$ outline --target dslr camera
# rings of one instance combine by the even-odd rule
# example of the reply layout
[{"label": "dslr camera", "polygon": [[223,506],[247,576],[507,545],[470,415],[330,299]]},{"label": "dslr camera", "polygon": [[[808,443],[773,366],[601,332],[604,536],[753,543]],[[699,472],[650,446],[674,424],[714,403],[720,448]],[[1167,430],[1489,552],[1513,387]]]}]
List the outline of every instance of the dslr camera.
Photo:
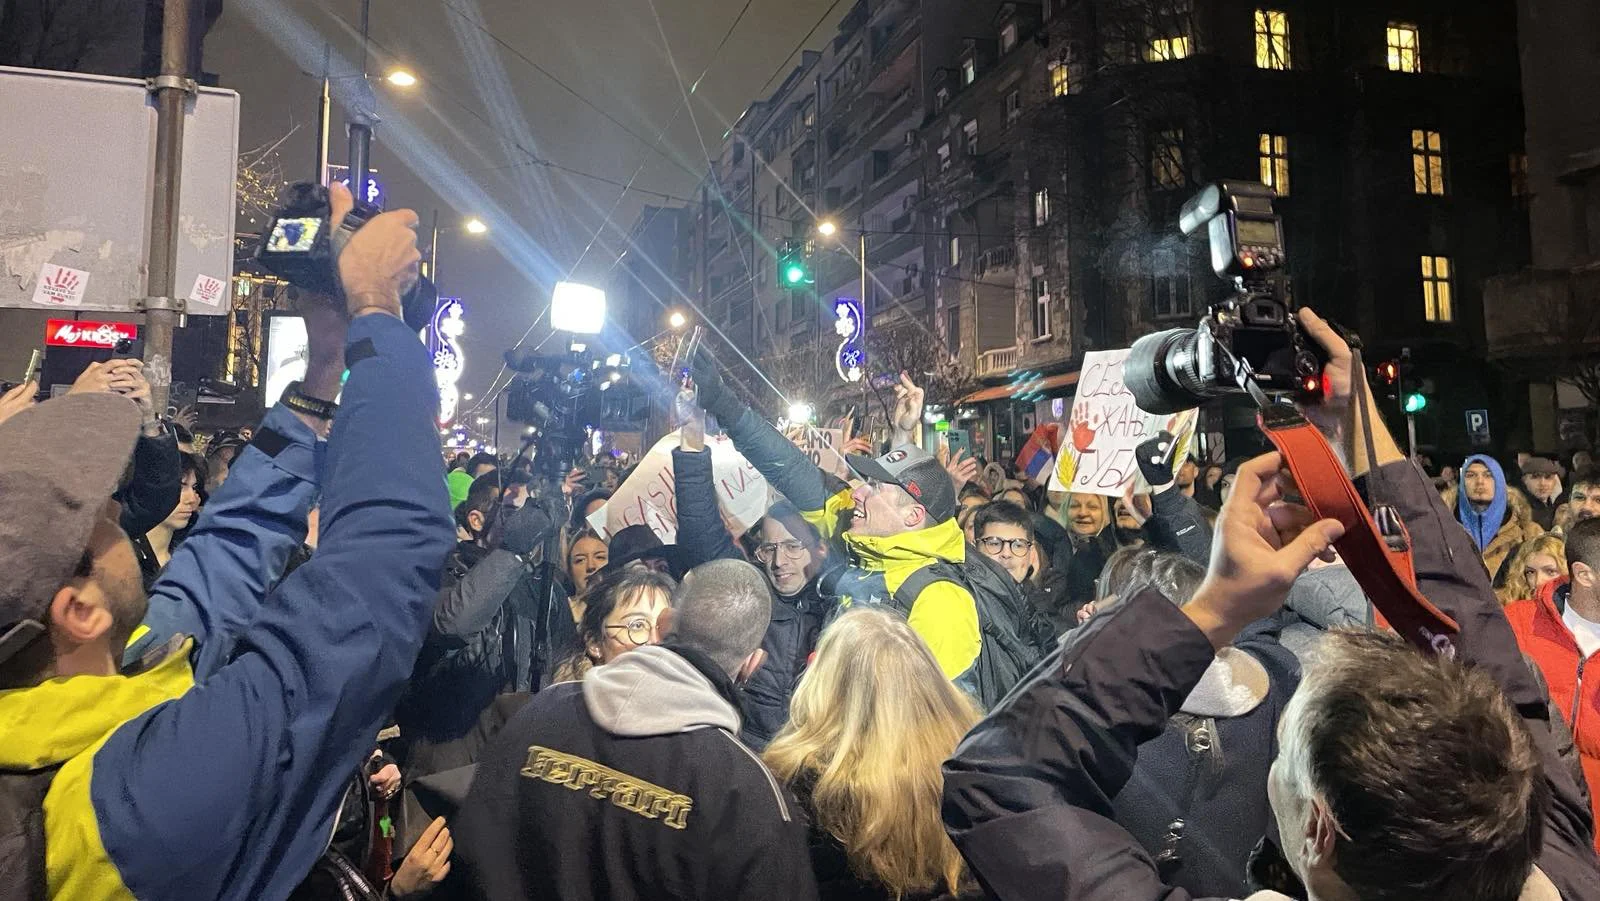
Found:
[{"label": "dslr camera", "polygon": [[1324,359],[1320,348],[1303,334],[1294,315],[1283,270],[1286,260],[1281,219],[1273,210],[1274,189],[1258,183],[1223,180],[1206,187],[1182,206],[1178,228],[1187,236],[1205,226],[1214,272],[1233,286],[1232,295],[1210,306],[1195,328],[1171,329],[1146,336],[1134,342],[1124,367],[1124,381],[1141,410],[1165,415],[1196,407],[1207,401],[1233,393],[1247,393],[1264,403],[1269,395],[1300,395],[1301,399],[1314,399],[1319,392]]},{"label": "dslr camera", "polygon": [[574,465],[587,437],[587,425],[597,420],[599,396],[591,360],[584,352],[573,352],[563,355],[539,355],[511,350],[504,355],[507,366],[516,374],[506,392],[506,418],[534,427],[537,436],[530,441],[538,447],[529,473],[532,478],[559,482]]},{"label": "dslr camera", "polygon": [[[331,227],[331,207],[327,188],[317,183],[295,183],[285,189],[282,206],[270,219],[255,258],[265,270],[304,290],[334,297],[342,297],[343,293],[337,273],[337,258],[352,235],[382,210],[359,199],[337,229]],[[419,331],[430,323],[437,304],[437,290],[429,279],[420,276],[402,298],[403,318],[412,329]]]}]

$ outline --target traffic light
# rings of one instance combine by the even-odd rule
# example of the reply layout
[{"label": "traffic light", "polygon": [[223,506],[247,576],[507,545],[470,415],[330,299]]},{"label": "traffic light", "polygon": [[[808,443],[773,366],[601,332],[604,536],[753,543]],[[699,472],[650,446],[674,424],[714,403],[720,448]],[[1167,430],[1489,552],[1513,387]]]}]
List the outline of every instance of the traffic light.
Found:
[{"label": "traffic light", "polygon": [[1405,396],[1403,406],[1404,411],[1408,414],[1415,414],[1424,410],[1428,403],[1428,399],[1426,395],[1420,391],[1412,391]]},{"label": "traffic light", "polygon": [[1376,368],[1376,375],[1385,385],[1394,385],[1399,377],[1400,373],[1400,365],[1398,361],[1392,360],[1388,360],[1378,364]]},{"label": "traffic light", "polygon": [[785,243],[779,250],[777,262],[777,274],[779,286],[794,289],[815,284],[815,278],[803,244]]}]

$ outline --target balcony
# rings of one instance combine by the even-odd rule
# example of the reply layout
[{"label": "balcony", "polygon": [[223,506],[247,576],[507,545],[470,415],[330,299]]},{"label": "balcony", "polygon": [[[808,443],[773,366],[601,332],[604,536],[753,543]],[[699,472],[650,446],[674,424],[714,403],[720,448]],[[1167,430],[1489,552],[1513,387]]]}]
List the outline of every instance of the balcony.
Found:
[{"label": "balcony", "polygon": [[1015,270],[1016,252],[1014,245],[1002,245],[983,251],[979,256],[975,263],[974,273],[976,277],[981,278],[990,273],[1005,270]]},{"label": "balcony", "polygon": [[1567,270],[1529,270],[1513,275],[1490,278],[1485,282],[1483,299],[1486,337],[1490,359],[1539,359],[1557,366],[1559,360],[1600,350],[1600,263]]},{"label": "balcony", "polygon": [[981,352],[978,356],[976,371],[978,377],[1008,374],[1015,366],[1019,356],[1019,350],[1016,346]]}]

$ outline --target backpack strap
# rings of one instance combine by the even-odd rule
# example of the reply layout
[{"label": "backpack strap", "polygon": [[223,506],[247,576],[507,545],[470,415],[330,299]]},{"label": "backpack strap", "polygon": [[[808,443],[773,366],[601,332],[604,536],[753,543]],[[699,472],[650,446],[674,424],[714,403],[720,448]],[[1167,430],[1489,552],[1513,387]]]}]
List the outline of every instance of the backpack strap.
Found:
[{"label": "backpack strap", "polygon": [[892,594],[896,607],[908,614],[916,600],[927,587],[937,582],[946,581],[954,583],[972,593],[952,568],[942,561],[936,561],[912,572]]}]

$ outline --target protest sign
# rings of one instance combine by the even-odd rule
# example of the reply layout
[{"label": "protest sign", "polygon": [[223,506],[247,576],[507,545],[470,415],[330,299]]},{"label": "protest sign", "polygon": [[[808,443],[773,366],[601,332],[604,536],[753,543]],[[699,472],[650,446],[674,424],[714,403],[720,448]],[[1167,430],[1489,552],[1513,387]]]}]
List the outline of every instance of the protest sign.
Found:
[{"label": "protest sign", "polygon": [[838,449],[844,444],[844,433],[842,429],[802,427],[791,428],[789,435],[790,440],[803,450],[814,464],[824,472],[848,480],[849,472],[843,457]]},{"label": "protest sign", "polygon": [[1131,483],[1139,493],[1149,492],[1149,486],[1140,473],[1134,452],[1138,445],[1166,430],[1175,436],[1172,460],[1188,455],[1197,418],[1195,409],[1168,416],[1146,413],[1137,406],[1123,379],[1123,366],[1129,354],[1129,349],[1086,353],[1071,414],[1050,483],[1051,489],[1119,497]]},{"label": "protest sign", "polygon": [[[605,505],[589,516],[589,524],[605,541],[624,527],[646,524],[667,544],[676,543],[677,517],[672,451],[680,445],[680,434],[675,431],[659,440],[641,460],[626,482],[621,485]],[[706,446],[712,455],[713,484],[719,509],[725,523],[736,535],[749,529],[764,515],[772,502],[772,493],[765,479],[735,448],[726,436],[707,437]]]}]

